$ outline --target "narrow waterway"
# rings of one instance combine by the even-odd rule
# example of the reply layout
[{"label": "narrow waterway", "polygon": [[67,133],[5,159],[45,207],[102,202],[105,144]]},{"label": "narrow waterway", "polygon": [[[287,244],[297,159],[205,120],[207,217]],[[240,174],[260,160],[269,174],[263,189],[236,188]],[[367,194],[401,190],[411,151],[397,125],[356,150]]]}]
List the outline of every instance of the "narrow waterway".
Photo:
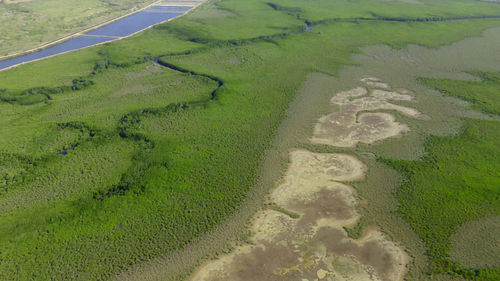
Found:
[{"label": "narrow waterway", "polygon": [[88,32],[80,34],[70,39],[46,48],[34,52],[0,61],[0,71],[23,64],[68,52],[127,37],[150,27],[167,21],[184,14],[205,1],[178,1],[166,0],[137,13],[128,16]]}]

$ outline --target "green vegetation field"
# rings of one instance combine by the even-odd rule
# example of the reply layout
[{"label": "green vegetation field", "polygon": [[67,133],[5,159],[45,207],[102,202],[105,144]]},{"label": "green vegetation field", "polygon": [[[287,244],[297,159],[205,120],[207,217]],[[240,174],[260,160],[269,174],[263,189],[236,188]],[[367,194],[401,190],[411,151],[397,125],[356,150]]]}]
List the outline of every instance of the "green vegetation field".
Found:
[{"label": "green vegetation field", "polygon": [[500,73],[471,72],[471,74],[477,76],[480,81],[465,81],[446,79],[429,79],[431,78],[421,79],[422,82],[429,86],[437,89],[444,94],[460,98],[472,103],[473,107],[485,113],[491,114],[500,115]]},{"label": "green vegetation field", "polygon": [[[376,44],[385,44],[395,48],[416,44],[435,48],[482,32],[489,27],[500,26],[500,8],[498,4],[464,0],[456,1],[421,1],[423,6],[396,1],[333,1],[281,0],[272,2],[257,0],[224,0],[209,2],[187,16],[156,27],[131,38],[29,64],[0,73],[0,280],[108,280],[123,270],[182,248],[199,236],[212,230],[241,205],[258,180],[260,167],[289,105],[309,72],[318,72],[335,75],[342,66],[353,64],[352,55],[358,53],[360,47]],[[479,149],[467,139],[433,138],[427,147],[431,152],[435,143],[445,142],[438,151],[456,143],[471,146],[470,153]],[[450,220],[450,226],[494,212],[496,207],[490,205],[456,221]],[[485,137],[481,126],[492,127],[497,123],[482,121],[464,131],[474,138]],[[483,186],[476,192],[468,192],[479,198],[469,202],[472,209],[491,190]],[[468,179],[476,177],[481,170],[462,175]],[[411,224],[418,233],[420,221]],[[430,234],[442,239],[438,229]],[[498,180],[493,174],[485,183]],[[315,27],[305,33],[306,24]],[[488,149],[497,150],[490,142]],[[487,137],[495,140],[494,132]]]},{"label": "green vegetation field", "polygon": [[[401,213],[425,242],[432,272],[446,272],[480,280],[498,280],[500,276],[497,259],[494,267],[489,266],[476,268],[466,267],[450,258],[451,237],[459,227],[470,221],[478,220],[488,216],[498,216],[500,212],[500,151],[499,147],[500,131],[500,122],[496,120],[465,119],[462,130],[458,136],[441,137],[429,136],[425,142],[426,155],[418,161],[395,161],[385,160],[404,175],[406,179],[401,187],[395,193],[401,203],[399,209]],[[500,107],[498,100],[500,93],[500,81],[497,73],[476,73],[482,81],[466,81],[446,79],[421,79],[425,84],[438,89],[443,93],[470,101],[474,107],[487,113],[498,114]],[[471,248],[483,243],[484,251],[496,251],[495,237],[500,233],[496,230],[485,234],[489,238],[481,237],[484,241],[476,242],[472,245],[460,247]]]},{"label": "green vegetation field", "polygon": [[153,2],[153,0],[122,0],[118,1],[110,0],[73,0],[69,1],[49,0],[5,0],[0,2],[0,57],[22,51],[31,49],[45,43],[109,20]]}]

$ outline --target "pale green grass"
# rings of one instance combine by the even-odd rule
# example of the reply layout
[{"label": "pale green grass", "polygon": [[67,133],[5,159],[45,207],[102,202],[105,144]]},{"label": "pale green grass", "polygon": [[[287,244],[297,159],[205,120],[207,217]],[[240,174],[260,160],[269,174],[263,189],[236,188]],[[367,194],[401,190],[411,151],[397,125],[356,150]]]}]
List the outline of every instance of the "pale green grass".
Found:
[{"label": "pale green grass", "polygon": [[12,3],[0,2],[0,46],[0,56],[7,55],[30,49],[42,44],[59,38],[114,18],[133,10],[145,6],[150,3],[155,2],[154,0],[133,0],[111,1],[89,0],[67,0],[63,1],[55,0],[33,0],[31,1],[21,1],[17,3]]},{"label": "pale green grass", "polygon": [[[344,67],[355,62],[352,58],[364,46],[380,44],[401,48],[413,43],[435,48],[482,32],[486,28],[500,25],[498,20],[430,22],[394,22],[376,21],[341,22],[329,21],[308,32],[299,33],[305,25],[306,15],[285,9],[275,10],[263,0],[226,0],[218,3],[218,8],[233,14],[222,17],[203,17],[201,13],[214,13],[208,8],[151,29],[135,37],[37,62],[0,73],[0,85],[10,97],[28,95],[24,91],[36,86],[59,87],[72,84],[72,80],[80,77],[94,83],[79,90],[66,90],[41,99],[26,106],[14,99],[0,102],[4,159],[8,159],[4,174],[15,181],[4,185],[0,216],[0,279],[40,280],[53,279],[109,279],[122,270],[185,248],[201,236],[214,230],[240,209],[259,181],[263,162],[286,116],[287,110],[311,71],[335,75]],[[456,16],[463,13],[461,4],[453,10],[453,1],[447,1],[451,8],[446,11],[431,4],[422,9],[422,15]],[[382,1],[376,8],[399,17],[404,12]],[[153,65],[152,58],[175,66],[179,71]],[[490,4],[477,4],[476,12],[492,13]],[[311,2],[306,0],[289,2],[305,11]],[[65,149],[77,141],[78,145],[65,156],[57,155],[59,149]],[[352,14],[363,13],[363,6],[350,5]],[[312,106],[305,115],[310,119],[314,112]]]}]

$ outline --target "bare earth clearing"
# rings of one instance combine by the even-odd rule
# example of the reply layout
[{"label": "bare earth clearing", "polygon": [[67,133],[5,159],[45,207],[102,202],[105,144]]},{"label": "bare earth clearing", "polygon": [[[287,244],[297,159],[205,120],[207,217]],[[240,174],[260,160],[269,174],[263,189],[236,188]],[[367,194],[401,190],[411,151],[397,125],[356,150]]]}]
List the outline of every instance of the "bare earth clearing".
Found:
[{"label": "bare earth clearing", "polygon": [[[402,280],[406,271],[406,267],[410,259],[401,247],[390,241],[377,229],[366,230],[364,236],[357,240],[349,238],[343,227],[355,226],[360,217],[356,210],[357,200],[353,188],[341,182],[350,182],[364,179],[367,167],[355,157],[346,154],[322,153],[313,153],[302,149],[291,152],[291,163],[283,183],[272,192],[271,201],[286,212],[267,209],[256,214],[251,230],[254,234],[252,238],[253,244],[240,247],[233,252],[207,264],[201,268],[192,276],[190,280]],[[394,110],[413,118],[426,119],[430,118],[414,109],[389,103],[386,100],[412,101],[409,90],[387,91],[391,86],[375,78],[365,78],[360,81],[371,87],[384,89],[369,89],[362,87],[339,93],[332,98],[331,102],[340,106],[340,111],[321,118],[316,126],[314,141],[341,147],[353,146],[360,142],[371,143],[396,136],[408,130],[408,126],[395,122],[394,115],[377,112],[357,114],[362,111],[385,110]],[[297,213],[300,218],[294,219],[293,213]]]},{"label": "bare earth clearing", "polygon": [[252,229],[255,234],[253,238],[255,245],[241,247],[233,253],[207,265],[194,275],[193,280],[400,280],[403,276],[408,258],[406,254],[392,242],[386,240],[380,231],[372,230],[359,240],[349,239],[342,227],[354,225],[359,218],[356,208],[355,192],[351,187],[338,181],[350,181],[362,179],[367,167],[354,157],[342,154],[319,154],[300,150],[291,153],[292,162],[283,184],[278,187],[271,195],[274,202],[279,206],[300,214],[300,219],[294,219],[280,212],[272,210],[266,210],[257,214]]},{"label": "bare earth clearing", "polygon": [[[33,0],[5,0],[3,1],[7,4],[12,4],[26,2],[30,2]],[[0,2],[2,2],[1,0]]]},{"label": "bare earth clearing", "polygon": [[[391,87],[386,83],[384,83],[375,78],[365,78],[360,81],[371,87],[375,87],[384,89],[371,89],[367,90],[365,87],[358,87],[348,91],[341,92],[331,99],[331,103],[339,106],[340,110],[319,119],[319,123],[315,126],[314,137],[310,140],[314,143],[325,144],[341,147],[353,147],[360,142],[370,144],[374,142],[392,137],[398,136],[402,133],[409,131],[408,126],[399,123],[395,121],[395,117],[391,114],[383,112],[376,112],[366,113],[366,111],[386,110],[397,111],[409,117],[427,120],[429,117],[422,114],[418,111],[414,109],[389,103],[388,100],[403,101],[412,101],[412,96],[408,95],[409,91],[404,89],[397,91],[386,91]],[[406,93],[401,95],[399,92]]]}]

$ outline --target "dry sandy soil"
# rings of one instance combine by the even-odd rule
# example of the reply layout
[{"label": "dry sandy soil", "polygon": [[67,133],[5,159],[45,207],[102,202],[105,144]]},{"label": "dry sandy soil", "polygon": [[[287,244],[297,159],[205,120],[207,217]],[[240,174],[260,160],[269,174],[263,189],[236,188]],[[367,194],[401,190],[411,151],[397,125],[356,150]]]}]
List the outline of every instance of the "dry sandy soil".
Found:
[{"label": "dry sandy soil", "polygon": [[353,156],[342,154],[322,154],[299,150],[291,153],[291,163],[284,182],[271,195],[272,201],[280,207],[300,215],[296,220],[283,213],[272,210],[264,210],[256,215],[252,228],[254,245],[239,247],[236,251],[217,260],[208,263],[192,276],[191,280],[353,280],[401,280],[405,272],[408,257],[402,249],[386,239],[382,233],[373,229],[369,231],[359,240],[350,239],[342,227],[355,225],[359,218],[356,208],[356,196],[353,188],[339,181],[351,181],[363,179],[367,167]]},{"label": "dry sandy soil", "polygon": [[[12,4],[26,2],[30,2],[33,0],[4,0],[3,2],[7,4]],[[2,2],[1,0],[0,2]]]},{"label": "dry sandy soil", "polygon": [[[298,280],[302,281],[335,280],[402,280],[410,258],[402,248],[387,239],[383,233],[373,228],[366,230],[364,236],[357,240],[349,238],[343,227],[354,227],[360,218],[356,209],[357,197],[354,189],[345,183],[364,179],[367,168],[360,160],[348,154],[326,153],[315,153],[303,150],[297,150],[290,153],[291,163],[283,182],[271,194],[270,199],[272,208],[259,212],[255,217],[251,228],[253,234],[251,238],[252,244],[239,247],[234,251],[202,266],[189,280],[205,281],[214,280]],[[412,108],[389,103],[388,100],[409,102],[413,100],[412,92],[404,89],[392,90],[390,85],[374,77],[367,77],[360,80],[364,85],[351,90],[338,93],[331,99],[331,103],[338,106],[338,111],[320,118],[315,127],[312,142],[341,147],[353,147],[359,142],[372,143],[396,136],[409,130],[407,125],[396,122],[394,115],[386,112],[372,112],[381,110],[396,111],[411,118],[428,119],[429,117]]]},{"label": "dry sandy soil", "polygon": [[415,109],[390,103],[389,100],[398,101],[411,101],[413,98],[408,90],[402,89],[395,91],[390,91],[391,87],[388,83],[381,82],[378,78],[371,77],[360,79],[360,81],[369,87],[359,87],[339,93],[331,99],[331,103],[339,106],[339,110],[331,114],[321,117],[314,130],[314,137],[310,140],[314,143],[331,145],[339,147],[354,147],[360,142],[369,144],[392,137],[398,136],[405,132],[409,131],[408,126],[395,121],[394,115],[386,112],[366,112],[369,111],[396,111],[411,118],[428,119],[429,117],[425,116]]}]

